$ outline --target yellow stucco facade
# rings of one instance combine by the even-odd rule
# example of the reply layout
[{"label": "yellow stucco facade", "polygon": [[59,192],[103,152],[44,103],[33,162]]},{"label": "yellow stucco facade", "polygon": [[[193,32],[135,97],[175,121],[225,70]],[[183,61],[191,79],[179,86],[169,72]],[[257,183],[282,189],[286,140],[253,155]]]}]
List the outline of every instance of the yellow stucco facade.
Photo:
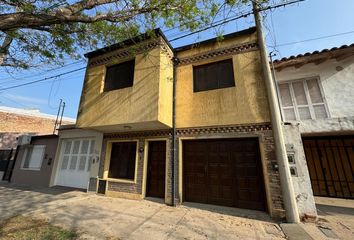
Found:
[{"label": "yellow stucco facade", "polygon": [[[139,49],[135,44],[112,51],[107,47],[96,56],[90,56],[81,98],[77,123],[77,127],[95,129],[104,133],[100,166],[98,173],[99,178],[107,181],[105,192],[107,196],[141,199],[145,197],[148,184],[149,141],[166,141],[165,202],[172,205],[172,198],[183,203],[185,184],[183,168],[185,161],[183,146],[185,141],[243,138],[258,138],[261,166],[264,178],[265,200],[270,216],[283,215],[281,192],[277,171],[270,168],[274,162],[274,145],[270,123],[269,107],[258,47],[256,31],[251,29],[228,35],[220,42],[215,39],[176,49],[172,52],[166,41],[164,46],[144,47],[135,54],[127,54],[124,49],[132,47]],[[234,76],[234,86],[212,90],[193,92],[193,67],[231,58]],[[112,142],[133,141],[137,142],[134,180],[118,179],[109,178]],[[134,82],[132,87],[105,92],[103,90],[107,66],[131,60],[135,56]],[[175,81],[176,91],[176,146],[172,141],[173,85]],[[177,60],[174,67],[172,61],[173,57]],[[175,197],[172,193],[173,188],[176,193]]]},{"label": "yellow stucco facade", "polygon": [[[171,61],[166,50],[158,46],[146,52],[139,53],[135,57],[134,82],[132,87],[124,88],[106,92],[103,91],[107,66],[134,59],[134,55],[117,60],[112,60],[98,65],[90,66],[90,62],[95,61],[95,58],[90,60],[86,73],[79,109],[77,123],[77,127],[84,128],[90,128],[105,132],[120,131],[131,131],[157,129],[164,129],[172,127],[172,88],[173,84],[172,80],[173,68]],[[110,52],[105,55],[110,55],[115,54]],[[98,58],[104,58],[104,55]]]},{"label": "yellow stucco facade", "polygon": [[[236,51],[231,54],[219,54],[215,56],[203,58],[190,63],[178,64],[176,70],[176,127],[181,128],[240,124],[248,124],[270,122],[269,109],[260,61],[260,55],[258,49],[253,49],[249,51]],[[115,52],[108,52],[100,56],[91,58],[87,70],[78,115],[77,126],[81,128],[90,128],[105,132],[116,132],[139,131],[158,129],[167,129],[172,127],[173,64],[171,58],[172,53],[159,45],[147,51],[135,54],[134,83],[132,87],[105,92],[103,91],[106,71],[107,66],[133,59],[134,54],[117,60],[106,61],[102,64],[90,65],[90,63],[115,54]],[[232,59],[233,65],[235,86],[227,88],[198,92],[193,92],[193,67],[225,59]],[[256,41],[256,33],[253,33],[226,39],[220,42],[216,41],[178,50],[175,56],[179,59],[188,59],[194,56],[206,54],[219,49],[229,49],[235,46],[242,46]]]},{"label": "yellow stucco facade", "polygon": [[[190,64],[185,64],[178,67],[176,75],[177,80],[176,87],[176,124],[177,128],[197,127],[221,125],[262,123],[270,121],[269,110],[265,86],[261,70],[260,55],[258,50],[244,52],[207,58],[204,60],[196,61]],[[235,86],[227,88],[198,92],[193,92],[193,66],[205,64],[226,59],[232,59],[233,63]],[[186,58],[205,53],[218,49],[227,48],[233,45],[242,44],[256,40],[256,34],[247,36],[243,36],[219,42],[212,43],[177,53],[177,58]]]}]

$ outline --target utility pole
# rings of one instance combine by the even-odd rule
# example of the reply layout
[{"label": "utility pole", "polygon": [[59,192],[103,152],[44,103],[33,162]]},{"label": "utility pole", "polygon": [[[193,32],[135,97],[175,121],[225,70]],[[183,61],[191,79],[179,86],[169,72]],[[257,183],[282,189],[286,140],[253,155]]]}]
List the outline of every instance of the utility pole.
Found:
[{"label": "utility pole", "polygon": [[252,1],[253,9],[257,31],[258,44],[260,49],[261,61],[267,92],[270,109],[272,129],[273,131],[276,155],[279,168],[279,172],[282,191],[287,221],[291,223],[296,223],[300,222],[298,210],[294,192],[294,190],[286,152],[281,117],[279,109],[279,104],[277,98],[276,87],[272,77],[268,56],[263,33],[263,21],[257,1]]},{"label": "utility pole", "polygon": [[61,126],[62,122],[63,115],[66,103],[65,105],[65,102],[63,102],[61,114],[59,125],[59,128]]},{"label": "utility pole", "polygon": [[55,134],[57,127],[58,123],[58,119],[62,105],[62,99],[60,99],[60,102],[56,118],[53,131],[53,136]]}]

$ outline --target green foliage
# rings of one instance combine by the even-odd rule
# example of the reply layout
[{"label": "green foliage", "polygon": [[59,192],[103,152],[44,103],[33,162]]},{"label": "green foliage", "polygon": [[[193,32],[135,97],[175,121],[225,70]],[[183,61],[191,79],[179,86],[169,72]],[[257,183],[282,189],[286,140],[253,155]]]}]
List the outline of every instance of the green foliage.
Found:
[{"label": "green foliage", "polygon": [[[61,64],[67,58],[79,58],[87,51],[112,44],[158,27],[165,28],[178,28],[182,30],[194,30],[211,23],[222,7],[236,8],[241,4],[246,4],[250,0],[149,0],[145,1],[137,0],[114,1],[100,5],[98,0],[96,5],[81,9],[74,13],[70,10],[73,5],[82,1],[74,0],[8,0],[4,1],[0,0],[0,61],[0,66],[11,66],[19,68],[24,68],[49,64]],[[18,27],[4,26],[1,22],[5,23],[1,17],[4,13],[10,15],[17,13],[26,14],[36,20],[43,20],[40,25],[33,26],[29,20],[23,20]],[[10,36],[12,40],[10,47],[6,49],[2,46],[6,36]],[[100,20],[92,20],[96,17],[107,17]],[[81,20],[86,18],[90,21]]]}]

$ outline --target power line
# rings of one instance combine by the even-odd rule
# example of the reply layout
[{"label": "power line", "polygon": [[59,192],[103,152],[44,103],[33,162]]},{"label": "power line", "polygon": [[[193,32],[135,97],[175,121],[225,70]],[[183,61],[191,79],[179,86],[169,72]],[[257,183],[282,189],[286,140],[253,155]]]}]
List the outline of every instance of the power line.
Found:
[{"label": "power line", "polygon": [[354,33],[354,31],[350,31],[348,32],[338,33],[336,34],[324,36],[319,37],[315,38],[307,39],[299,41],[291,42],[276,45],[273,47],[278,47],[291,45],[299,43],[307,42],[312,41],[323,39],[333,37],[344,35],[350,34]]},{"label": "power line", "polygon": [[[253,14],[253,11],[249,11],[241,15],[231,18],[227,20],[224,20],[219,23],[215,24],[210,24],[212,25],[203,28],[175,38],[174,38],[168,41],[171,42],[193,35],[197,33],[202,32],[207,30],[224,24],[238,19],[247,17],[252,14]],[[292,1],[265,7],[260,9],[259,11],[261,12],[264,11],[278,8],[287,6],[288,5],[304,2],[306,0],[294,0],[296,1]]]},{"label": "power line", "polygon": [[228,20],[223,21],[219,23],[210,25],[210,26],[197,30],[181,36],[179,37],[174,38],[168,41],[171,42],[172,42],[188,36],[193,35],[197,33],[202,32],[211,28],[219,26],[232,21],[242,18],[246,17],[252,14],[252,11],[249,12],[241,15],[230,19]]},{"label": "power line", "polygon": [[4,88],[1,88],[0,91],[8,90],[11,89],[20,87],[36,83],[45,81],[55,78],[65,75],[82,70],[86,68],[87,67],[83,67],[78,69],[77,69],[67,72],[63,73],[53,76],[37,80],[21,84],[17,85]]},{"label": "power line", "polygon": [[[235,20],[242,18],[247,17],[253,13],[253,11],[250,11],[246,13],[227,20],[224,20],[219,23],[215,24],[211,24],[211,25],[195,31],[189,33],[169,40],[169,42],[175,41],[195,34],[201,32],[208,30],[208,29],[216,27]],[[65,75],[85,69],[87,67],[84,67],[77,69],[50,77],[37,80],[17,85],[4,88],[1,88],[0,91],[16,88],[36,83],[38,82],[42,82],[48,80]],[[306,0],[296,0],[294,1],[288,2],[271,6],[270,6],[260,9],[260,11],[264,11],[281,7],[284,7],[288,5],[297,3],[305,1]]]},{"label": "power line", "polygon": [[17,78],[13,76],[6,78],[0,79],[0,81],[9,80],[7,79],[11,79],[13,80],[7,81],[0,83],[2,85],[13,81],[14,80],[22,80],[24,78],[30,78],[41,75],[46,74],[46,73],[56,71],[56,70],[80,63],[85,61],[86,60],[82,59],[80,60],[66,64],[62,66],[57,67],[47,70],[46,70],[42,72],[29,75],[25,76],[24,76]]},{"label": "power line", "polygon": [[[192,23],[201,19],[199,16],[198,18],[194,18],[194,20],[180,25],[169,29],[163,30],[164,33],[170,32],[172,30],[176,29],[180,27],[186,26],[190,23]],[[225,17],[221,19],[211,23],[211,24],[215,24],[229,19],[232,18],[239,16],[239,14],[237,14],[237,15]],[[168,38],[172,37],[171,38],[176,36],[181,35],[181,34],[191,32],[188,29],[181,32],[173,33],[169,36],[168,37]],[[243,10],[242,12],[244,12]]]},{"label": "power line", "polygon": [[293,0],[295,1],[291,1],[277,4],[270,6],[269,6],[262,8],[259,10],[260,12],[268,10],[275,9],[280,7],[284,7],[288,5],[294,4],[306,1],[307,0]]}]

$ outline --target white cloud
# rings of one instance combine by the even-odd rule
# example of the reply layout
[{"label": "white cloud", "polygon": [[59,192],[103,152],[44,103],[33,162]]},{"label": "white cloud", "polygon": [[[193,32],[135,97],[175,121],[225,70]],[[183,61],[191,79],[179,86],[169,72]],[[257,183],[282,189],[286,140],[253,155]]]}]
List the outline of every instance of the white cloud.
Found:
[{"label": "white cloud", "polygon": [[34,105],[32,104],[42,105],[47,104],[47,100],[45,99],[44,99],[33,97],[24,96],[11,94],[8,93],[4,96],[7,98],[12,100],[17,101],[23,104],[29,104]]}]

